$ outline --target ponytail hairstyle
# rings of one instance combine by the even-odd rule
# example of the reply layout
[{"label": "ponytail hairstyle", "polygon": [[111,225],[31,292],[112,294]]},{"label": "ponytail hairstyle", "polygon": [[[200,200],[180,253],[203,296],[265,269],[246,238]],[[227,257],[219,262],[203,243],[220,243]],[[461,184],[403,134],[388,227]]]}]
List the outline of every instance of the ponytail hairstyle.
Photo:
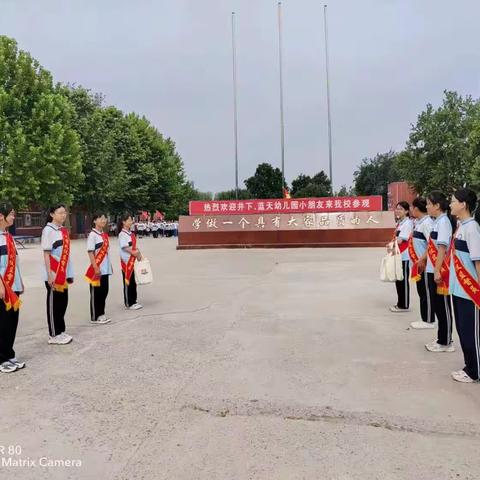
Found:
[{"label": "ponytail hairstyle", "polygon": [[449,206],[449,202],[447,198],[442,192],[438,191],[434,191],[429,194],[427,198],[431,203],[435,205],[439,205],[440,209],[443,213],[449,213],[450,209]]},{"label": "ponytail hairstyle", "polygon": [[4,216],[5,218],[14,210],[13,206],[9,201],[5,200],[1,199],[3,200],[0,200],[0,214]]},{"label": "ponytail hairstyle", "polygon": [[452,230],[455,231],[456,227],[456,220],[452,217],[449,204],[449,201],[446,196],[442,192],[438,191],[434,191],[429,194],[427,198],[431,203],[435,205],[439,205],[440,209],[443,213],[446,213],[452,226]]},{"label": "ponytail hairstyle", "polygon": [[421,212],[426,214],[427,212],[427,202],[425,198],[423,197],[418,197],[414,199],[412,203],[412,206],[416,208]]},{"label": "ponytail hairstyle", "polygon": [[47,211],[45,225],[46,225],[52,221],[53,220],[52,216],[55,212],[57,210],[61,208],[65,208],[66,210],[66,205],[62,203],[58,203],[50,207]]},{"label": "ponytail hairstyle", "polygon": [[129,218],[133,218],[131,214],[127,212],[125,212],[119,217],[117,225],[117,232],[120,233],[123,228],[123,222],[127,220]]},{"label": "ponytail hairstyle", "polygon": [[406,209],[407,215],[405,216],[410,217],[410,204],[408,202],[404,201],[401,201],[397,203],[397,206],[401,206],[405,211]]},{"label": "ponytail hairstyle", "polygon": [[468,210],[472,217],[478,215],[477,209],[478,201],[476,193],[472,189],[462,188],[455,191],[454,196],[460,203],[465,203]]}]

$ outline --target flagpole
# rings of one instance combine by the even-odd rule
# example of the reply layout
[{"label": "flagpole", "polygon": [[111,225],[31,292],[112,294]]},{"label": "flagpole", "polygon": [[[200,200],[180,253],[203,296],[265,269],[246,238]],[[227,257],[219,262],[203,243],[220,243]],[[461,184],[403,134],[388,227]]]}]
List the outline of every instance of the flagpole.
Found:
[{"label": "flagpole", "polygon": [[280,115],[281,137],[281,159],[282,181],[281,189],[282,191],[282,197],[285,183],[285,134],[284,111],[283,86],[283,61],[282,38],[282,3],[278,1],[278,21],[279,43],[279,70],[280,92]]},{"label": "flagpole", "polygon": [[235,161],[235,184],[236,198],[238,201],[239,195],[239,184],[238,161],[238,121],[237,98],[237,76],[236,53],[236,31],[235,12],[232,12],[232,57],[233,79],[233,95],[234,137]]},{"label": "flagpole", "polygon": [[331,117],[330,94],[329,67],[328,39],[327,18],[327,5],[324,5],[324,21],[325,43],[326,86],[327,92],[327,103],[328,125],[328,134],[329,156],[329,174],[331,185],[333,191],[333,166],[332,143],[332,136]]}]

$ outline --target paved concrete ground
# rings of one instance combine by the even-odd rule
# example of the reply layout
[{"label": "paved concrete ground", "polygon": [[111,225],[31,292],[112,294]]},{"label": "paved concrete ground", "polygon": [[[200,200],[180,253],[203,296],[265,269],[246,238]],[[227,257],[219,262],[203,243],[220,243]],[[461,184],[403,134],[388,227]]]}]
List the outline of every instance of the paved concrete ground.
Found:
[{"label": "paved concrete ground", "polygon": [[[38,245],[20,252],[27,289],[16,346],[18,355],[29,363],[25,371],[0,376],[0,446],[19,445],[22,450],[20,457],[81,460],[82,467],[0,467],[0,479],[126,479],[211,480],[250,479],[271,480],[322,479],[480,479],[480,385],[459,385],[450,380],[449,371],[463,367],[461,354],[429,354],[422,345],[434,338],[431,331],[409,331],[409,322],[418,317],[416,294],[412,314],[391,315],[386,308],[394,302],[394,286],[380,283],[377,278],[381,249],[339,249],[175,251],[174,239],[147,239],[139,242],[155,268],[156,284],[140,289],[140,299],[146,308],[139,312],[124,311],[118,267],[112,280],[108,308],[115,321],[107,326],[88,325],[88,289],[80,274],[72,289],[67,330],[76,338],[70,346],[47,346],[43,285],[40,277],[41,253]],[[73,256],[77,274],[83,273],[87,263],[83,240],[73,243]],[[113,240],[112,254],[117,264],[117,244]]]}]

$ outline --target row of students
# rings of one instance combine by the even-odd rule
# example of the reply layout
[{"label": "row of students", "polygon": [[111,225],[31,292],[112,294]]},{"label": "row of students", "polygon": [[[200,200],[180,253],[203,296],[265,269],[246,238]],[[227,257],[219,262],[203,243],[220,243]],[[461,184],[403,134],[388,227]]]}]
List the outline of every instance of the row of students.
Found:
[{"label": "row of students", "polygon": [[[397,283],[398,303],[389,309],[396,313],[409,311],[409,274],[416,284],[420,303],[421,320],[410,323],[413,329],[435,329],[435,317],[438,322],[437,338],[424,346],[430,352],[455,352],[452,337],[453,320],[455,322],[465,360],[465,368],[451,373],[453,379],[465,383],[471,383],[479,380],[480,362],[480,322],[479,318],[480,296],[480,227],[473,217],[477,204],[476,193],[468,189],[460,189],[455,192],[450,201],[442,192],[432,192],[426,199],[420,198],[414,199],[411,210],[408,203],[402,201],[397,205],[396,214],[399,221],[396,230],[397,243],[401,251],[405,277],[404,281]],[[410,210],[416,222],[409,218]],[[458,221],[453,221],[449,211]]]},{"label": "row of students", "polygon": [[[65,318],[69,297],[69,286],[75,280],[70,254],[70,239],[68,231],[64,226],[67,214],[65,206],[60,204],[49,209],[49,220],[42,232],[41,244],[43,252],[47,315],[49,337],[48,344],[63,345],[71,342],[73,338],[66,333]],[[0,202],[0,373],[10,373],[25,367],[25,363],[16,359],[14,347],[19,315],[20,297],[24,290],[15,243],[7,229],[14,224],[15,212],[11,204],[7,202]],[[105,304],[109,288],[109,277],[113,272],[109,251],[109,236],[104,230],[108,221],[104,215],[94,215],[93,224],[87,242],[87,248],[90,264],[85,274],[85,279],[90,283],[90,305],[91,323],[96,324],[103,324],[111,322],[105,314]],[[137,247],[135,234],[130,231],[133,221],[132,215],[126,214],[120,218],[121,230],[119,237],[121,264],[124,289],[124,299],[125,307],[133,311],[143,307],[137,302],[137,294],[134,269],[135,260],[141,259],[141,253]]]}]

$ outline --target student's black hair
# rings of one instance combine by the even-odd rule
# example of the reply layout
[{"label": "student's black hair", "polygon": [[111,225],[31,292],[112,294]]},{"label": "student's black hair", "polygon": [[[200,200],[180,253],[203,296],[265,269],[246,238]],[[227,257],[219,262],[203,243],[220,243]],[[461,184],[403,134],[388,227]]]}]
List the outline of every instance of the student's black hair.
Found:
[{"label": "student's black hair", "polygon": [[407,217],[411,216],[410,215],[410,204],[408,202],[404,201],[401,201],[397,203],[397,206],[399,206],[403,208],[407,213]]},{"label": "student's black hair", "polygon": [[441,211],[445,213],[449,213],[449,201],[446,196],[446,195],[439,191],[432,191],[427,197],[427,198],[431,203],[435,205],[439,205]]},{"label": "student's black hair", "polygon": [[414,199],[412,203],[412,206],[417,208],[420,212],[425,213],[427,213],[427,202],[425,198],[423,197],[418,197]]},{"label": "student's black hair", "polygon": [[105,214],[101,212],[98,212],[93,214],[91,222],[91,228],[95,228],[95,220],[96,220],[102,217],[102,216],[106,216]]},{"label": "student's black hair", "polygon": [[454,231],[456,230],[456,220],[452,217],[450,209],[449,202],[445,194],[440,191],[433,191],[426,197],[430,202],[435,205],[439,205],[441,211],[447,214],[451,224]]},{"label": "student's black hair", "polygon": [[473,216],[475,215],[477,208],[478,198],[477,200],[477,195],[473,190],[465,188],[455,190],[454,196],[458,201],[462,203],[466,203],[466,206],[470,214]]},{"label": "student's black hair", "polygon": [[53,220],[52,218],[52,214],[54,214],[56,210],[60,209],[61,208],[65,208],[66,210],[66,205],[62,203],[58,203],[50,207],[47,211],[45,224],[47,224]]},{"label": "student's black hair", "polygon": [[129,217],[133,218],[132,214],[128,213],[130,212],[125,212],[119,217],[117,225],[117,232],[120,233],[123,228],[123,222],[127,220]]},{"label": "student's black hair", "polygon": [[9,201],[5,200],[0,200],[0,214],[1,214],[5,217],[6,217],[14,210],[13,206]]}]

